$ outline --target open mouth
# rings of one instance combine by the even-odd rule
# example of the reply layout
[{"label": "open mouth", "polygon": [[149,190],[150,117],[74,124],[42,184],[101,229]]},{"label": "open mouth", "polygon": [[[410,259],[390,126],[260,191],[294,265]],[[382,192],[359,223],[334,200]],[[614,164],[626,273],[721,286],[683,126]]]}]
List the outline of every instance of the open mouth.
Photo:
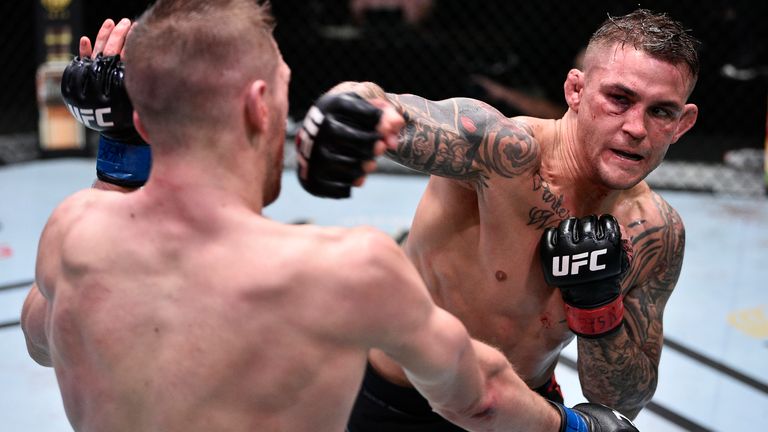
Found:
[{"label": "open mouth", "polygon": [[633,161],[640,161],[644,159],[641,155],[633,153],[626,152],[614,149],[611,149],[612,152],[618,156],[625,159]]}]

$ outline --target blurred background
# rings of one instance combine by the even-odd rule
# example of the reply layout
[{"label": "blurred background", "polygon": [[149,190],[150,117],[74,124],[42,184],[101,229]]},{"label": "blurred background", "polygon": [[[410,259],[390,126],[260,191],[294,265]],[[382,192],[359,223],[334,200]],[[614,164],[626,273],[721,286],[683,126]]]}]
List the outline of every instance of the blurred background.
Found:
[{"label": "blurred background", "polygon": [[[299,121],[312,101],[324,91],[342,80],[371,80],[396,93],[413,93],[433,99],[465,95],[485,100],[510,116],[521,114],[556,117],[565,111],[561,86],[568,70],[578,62],[578,54],[596,27],[609,15],[621,15],[640,6],[668,13],[685,24],[703,43],[701,77],[691,100],[700,106],[700,118],[693,130],[669,150],[668,162],[648,179],[654,186],[671,189],[714,191],[745,195],[763,194],[768,90],[768,27],[761,22],[768,14],[768,2],[750,2],[739,0],[613,1],[581,0],[577,1],[439,0],[272,0],[278,24],[275,35],[293,75],[290,91],[291,117]],[[92,155],[95,138],[82,131],[66,132],[85,136],[78,145],[55,141],[67,133],[56,132],[57,77],[63,64],[72,57],[80,34],[95,36],[104,18],[137,17],[152,1],[76,0],[3,1],[0,11],[3,66],[0,70],[0,154],[0,164],[61,155]]]}]

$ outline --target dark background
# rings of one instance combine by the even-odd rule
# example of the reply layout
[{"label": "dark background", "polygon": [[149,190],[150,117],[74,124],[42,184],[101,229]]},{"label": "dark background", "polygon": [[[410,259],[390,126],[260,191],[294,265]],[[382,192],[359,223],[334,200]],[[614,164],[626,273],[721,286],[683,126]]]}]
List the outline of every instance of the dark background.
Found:
[{"label": "dark background", "polygon": [[[291,88],[291,115],[299,120],[313,99],[333,85],[344,80],[370,80],[381,84],[387,91],[415,93],[435,100],[455,96],[485,97],[469,78],[473,74],[484,74],[504,83],[562,102],[562,83],[577,51],[608,14],[620,15],[637,8],[638,1],[557,0],[519,1],[491,0],[437,0],[429,18],[417,26],[405,25],[396,13],[370,13],[363,23],[351,19],[346,0],[273,0],[273,10],[279,24],[274,34],[293,73]],[[768,2],[679,0],[639,2],[642,7],[665,12],[683,22],[703,43],[701,77],[691,100],[701,107],[698,125],[677,145],[671,147],[668,159],[720,161],[727,150],[747,147],[762,148],[765,138],[768,86],[764,78],[739,82],[725,77],[719,71],[726,62],[742,67],[766,64],[767,26],[760,21],[768,16]],[[0,7],[0,49],[3,60],[0,70],[0,134],[36,133],[37,109],[35,98],[35,71],[39,62],[35,1],[5,2]],[[105,17],[137,17],[151,1],[82,0],[81,31],[93,38]],[[509,107],[499,106],[508,115],[517,114]],[[73,38],[72,54],[78,40]]]}]

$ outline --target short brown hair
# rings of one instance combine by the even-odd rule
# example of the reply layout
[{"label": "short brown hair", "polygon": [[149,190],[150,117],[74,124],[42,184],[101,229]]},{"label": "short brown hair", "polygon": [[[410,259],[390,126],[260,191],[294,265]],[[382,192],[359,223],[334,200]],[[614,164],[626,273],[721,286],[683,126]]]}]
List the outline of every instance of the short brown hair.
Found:
[{"label": "short brown hair", "polygon": [[628,14],[618,17],[609,16],[595,32],[589,40],[589,46],[597,45],[630,44],[635,48],[661,60],[674,64],[686,64],[694,83],[698,77],[700,65],[698,54],[700,43],[682,24],[663,13],[655,13],[646,9],[638,9]]},{"label": "short brown hair", "polygon": [[250,82],[257,79],[271,80],[279,64],[279,53],[272,35],[274,24],[267,1],[252,0],[159,0],[139,18],[127,39],[125,49],[126,85],[133,104],[146,126],[153,124],[159,127],[216,127],[217,121],[224,122],[234,114],[227,111]]}]

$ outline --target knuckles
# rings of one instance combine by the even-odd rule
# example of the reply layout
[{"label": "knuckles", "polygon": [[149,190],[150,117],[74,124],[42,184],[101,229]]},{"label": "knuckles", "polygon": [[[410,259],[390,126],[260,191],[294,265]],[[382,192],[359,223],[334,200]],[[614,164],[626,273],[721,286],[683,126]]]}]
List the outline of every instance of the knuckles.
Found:
[{"label": "knuckles", "polygon": [[604,214],[599,218],[595,215],[591,215],[580,218],[572,217],[561,222],[558,228],[548,228],[545,232],[547,237],[552,244],[564,243],[579,244],[585,241],[592,241],[600,243],[610,243],[618,246],[622,240],[620,227],[615,218],[609,214]]}]

